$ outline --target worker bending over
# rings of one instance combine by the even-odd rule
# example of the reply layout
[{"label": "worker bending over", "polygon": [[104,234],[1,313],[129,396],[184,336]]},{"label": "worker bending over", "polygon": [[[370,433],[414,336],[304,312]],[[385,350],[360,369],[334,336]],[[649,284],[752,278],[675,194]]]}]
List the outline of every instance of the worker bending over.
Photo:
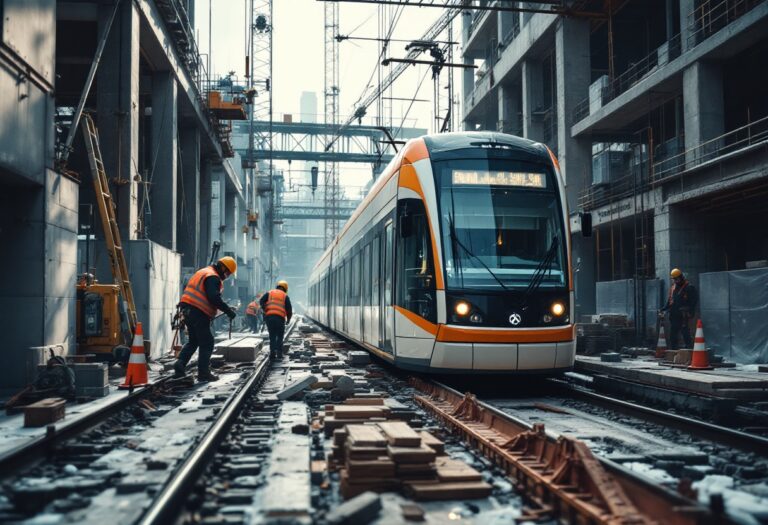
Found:
[{"label": "worker bending over", "polygon": [[261,328],[260,316],[261,312],[261,308],[258,302],[258,298],[261,297],[257,295],[257,298],[250,302],[247,307],[245,312],[248,325],[252,333],[258,333]]},{"label": "worker bending over", "polygon": [[264,315],[264,320],[268,330],[270,342],[270,359],[282,360],[283,338],[286,324],[289,322],[292,316],[292,308],[290,300],[287,294],[288,288],[288,282],[281,280],[277,282],[276,288],[264,294],[259,301]]},{"label": "worker bending over", "polygon": [[177,361],[174,365],[175,377],[184,377],[185,369],[195,351],[199,348],[198,363],[198,381],[214,381],[219,378],[210,372],[210,360],[214,346],[214,340],[211,328],[212,322],[216,315],[217,310],[224,312],[231,320],[235,318],[236,314],[222,299],[223,281],[228,277],[236,272],[237,266],[236,261],[231,257],[225,256],[212,265],[200,269],[191,278],[184,289],[179,306],[181,307],[188,333],[188,341],[181,350]]},{"label": "worker bending over", "polygon": [[698,298],[696,288],[686,279],[681,270],[675,268],[671,272],[672,283],[669,290],[668,301],[661,310],[663,312],[669,312],[670,330],[670,349],[675,350],[679,348],[678,341],[681,334],[683,338],[686,349],[691,349],[693,345],[689,324],[690,319],[694,316]]}]

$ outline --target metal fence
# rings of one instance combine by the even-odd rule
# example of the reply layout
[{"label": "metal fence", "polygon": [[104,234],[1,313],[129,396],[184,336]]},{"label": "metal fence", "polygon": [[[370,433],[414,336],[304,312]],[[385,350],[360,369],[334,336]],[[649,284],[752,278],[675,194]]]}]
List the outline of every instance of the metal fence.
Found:
[{"label": "metal fence", "polygon": [[687,42],[690,49],[694,47],[735,20],[739,18],[758,5],[765,2],[765,0],[703,0],[695,10],[687,16],[690,31]]},{"label": "metal fence", "polygon": [[653,182],[659,182],[672,178],[700,165],[753,145],[764,142],[768,144],[768,115],[758,120],[709,140],[653,165]]},{"label": "metal fence", "polygon": [[[597,92],[600,108],[608,103],[669,62],[680,56],[681,52],[681,38],[678,34],[646,56],[631,64],[629,68]],[[592,95],[587,97],[576,106],[573,112],[573,123],[579,122],[591,113],[590,108],[595,102]]]}]

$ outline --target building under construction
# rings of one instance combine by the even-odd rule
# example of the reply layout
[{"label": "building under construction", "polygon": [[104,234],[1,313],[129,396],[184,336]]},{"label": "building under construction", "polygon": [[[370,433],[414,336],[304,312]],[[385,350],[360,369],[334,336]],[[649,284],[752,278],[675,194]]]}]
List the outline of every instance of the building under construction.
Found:
[{"label": "building under construction", "polygon": [[[681,268],[700,288],[703,321],[719,328],[715,348],[751,359],[764,358],[754,337],[737,327],[761,314],[744,292],[765,286],[766,270],[740,271],[765,266],[768,255],[768,212],[763,204],[768,190],[768,101],[762,92],[768,78],[768,3],[756,0],[585,0],[554,16],[546,2],[475,2],[489,9],[463,13],[463,50],[465,62],[480,65],[476,71],[464,71],[464,129],[494,129],[544,142],[556,152],[565,173],[573,239],[578,314],[618,313],[636,317],[638,326],[654,327],[656,311],[666,298],[666,282],[672,268]],[[587,213],[595,232],[586,238],[580,234]]]}]

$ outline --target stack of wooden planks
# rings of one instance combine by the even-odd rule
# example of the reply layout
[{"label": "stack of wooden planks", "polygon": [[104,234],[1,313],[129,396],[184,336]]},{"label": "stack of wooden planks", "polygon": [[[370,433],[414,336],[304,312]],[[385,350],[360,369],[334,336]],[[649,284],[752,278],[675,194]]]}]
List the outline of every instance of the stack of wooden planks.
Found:
[{"label": "stack of wooden planks", "polygon": [[339,405],[326,405],[323,421],[326,436],[330,437],[336,429],[344,427],[345,425],[360,424],[368,422],[383,422],[390,418],[391,409],[385,405],[384,398],[351,398]]},{"label": "stack of wooden planks", "polygon": [[[427,431],[416,431],[405,422],[386,419],[388,415],[385,405],[377,400],[351,398],[343,405],[330,405],[326,407],[325,425],[330,421],[333,427],[330,431],[326,428],[326,432],[333,435],[332,451],[328,463],[329,469],[340,469],[341,493],[346,500],[366,491],[382,492],[403,490],[414,499],[421,500],[465,499],[487,497],[491,491],[491,486],[484,482],[479,472],[463,462],[446,456],[443,442]],[[348,419],[357,419],[357,422],[343,423]],[[356,404],[364,401],[376,404]]]}]

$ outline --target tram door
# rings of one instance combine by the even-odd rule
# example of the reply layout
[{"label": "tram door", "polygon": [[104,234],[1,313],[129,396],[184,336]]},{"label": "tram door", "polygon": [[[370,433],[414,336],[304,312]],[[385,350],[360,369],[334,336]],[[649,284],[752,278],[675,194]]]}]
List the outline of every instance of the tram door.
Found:
[{"label": "tram door", "polygon": [[393,345],[394,337],[394,317],[393,294],[393,222],[390,222],[385,225],[383,264],[383,286],[382,303],[381,307],[382,313],[381,317],[382,321],[383,344],[382,350],[390,354],[394,353]]}]

